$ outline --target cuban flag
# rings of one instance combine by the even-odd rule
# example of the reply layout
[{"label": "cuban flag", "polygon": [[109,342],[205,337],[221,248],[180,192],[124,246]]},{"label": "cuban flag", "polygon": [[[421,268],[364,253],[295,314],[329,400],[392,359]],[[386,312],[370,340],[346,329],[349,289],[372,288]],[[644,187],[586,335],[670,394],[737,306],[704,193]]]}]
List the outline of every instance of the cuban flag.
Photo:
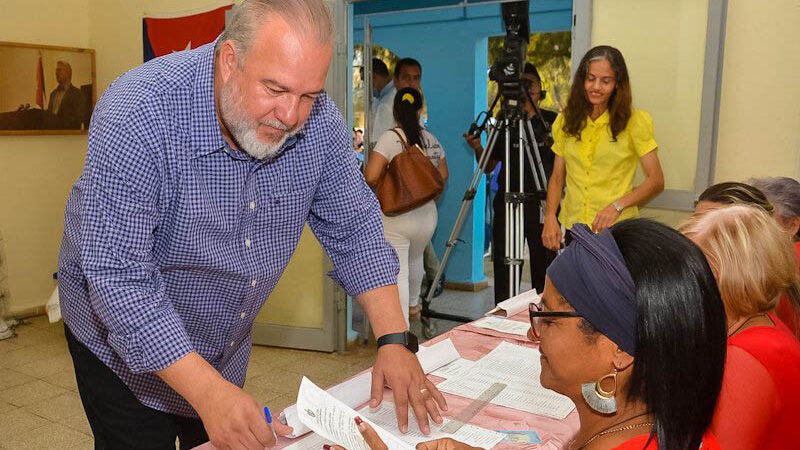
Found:
[{"label": "cuban flag", "polygon": [[143,58],[145,62],[156,57],[178,51],[187,50],[198,47],[213,41],[225,28],[225,13],[232,8],[233,4],[229,4],[209,11],[182,16],[158,17],[144,17],[142,21],[143,29]]}]

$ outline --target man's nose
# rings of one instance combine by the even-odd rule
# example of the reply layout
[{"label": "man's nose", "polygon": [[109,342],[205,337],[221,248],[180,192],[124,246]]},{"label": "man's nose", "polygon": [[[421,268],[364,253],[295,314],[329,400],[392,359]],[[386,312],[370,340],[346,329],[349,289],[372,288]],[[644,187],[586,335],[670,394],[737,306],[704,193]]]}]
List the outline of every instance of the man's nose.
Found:
[{"label": "man's nose", "polygon": [[281,99],[278,107],[275,112],[276,117],[279,121],[290,129],[294,127],[298,121],[299,97],[292,95],[284,95]]}]

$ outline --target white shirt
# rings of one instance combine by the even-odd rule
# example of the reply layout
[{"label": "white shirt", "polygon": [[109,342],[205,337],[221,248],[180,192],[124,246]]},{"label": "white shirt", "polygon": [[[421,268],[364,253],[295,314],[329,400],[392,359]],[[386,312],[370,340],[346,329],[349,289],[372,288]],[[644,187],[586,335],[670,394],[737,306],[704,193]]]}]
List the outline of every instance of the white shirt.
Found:
[{"label": "white shirt", "polygon": [[372,125],[369,132],[371,144],[374,144],[383,134],[387,130],[391,128],[395,125],[393,114],[393,107],[395,95],[397,91],[392,80],[380,91],[378,98],[372,105]]},{"label": "white shirt", "polygon": [[[386,130],[380,137],[374,149],[374,151],[379,153],[385,157],[388,162],[403,151],[403,147],[399,137],[393,130]],[[434,167],[438,167],[441,162],[445,157],[443,149],[437,138],[431,133],[424,129],[421,132],[422,149],[431,161]],[[405,133],[398,127],[394,128],[406,139]]]}]

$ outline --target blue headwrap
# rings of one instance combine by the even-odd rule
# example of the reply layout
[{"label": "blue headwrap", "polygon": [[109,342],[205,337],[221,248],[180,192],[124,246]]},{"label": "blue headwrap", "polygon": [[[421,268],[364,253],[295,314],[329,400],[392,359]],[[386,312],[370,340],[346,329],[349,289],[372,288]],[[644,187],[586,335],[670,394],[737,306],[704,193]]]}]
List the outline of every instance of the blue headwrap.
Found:
[{"label": "blue headwrap", "polygon": [[574,309],[603,334],[613,341],[623,350],[633,356],[635,352],[636,332],[636,313],[637,307],[634,283],[615,240],[608,229],[596,235],[584,224],[575,224],[571,230],[573,241],[549,267],[547,273],[555,287]]}]

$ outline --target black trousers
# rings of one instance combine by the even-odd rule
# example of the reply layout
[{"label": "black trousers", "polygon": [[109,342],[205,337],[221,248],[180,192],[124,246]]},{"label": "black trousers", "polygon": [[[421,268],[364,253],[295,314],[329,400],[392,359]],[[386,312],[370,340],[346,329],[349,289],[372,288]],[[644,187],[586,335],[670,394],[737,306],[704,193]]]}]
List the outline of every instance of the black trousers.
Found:
[{"label": "black trousers", "polygon": [[143,405],[117,375],[93,354],[89,349],[76,339],[65,325],[66,340],[73,360],[79,393],[95,439],[95,449],[155,449],[174,450],[177,436],[181,450],[190,449],[209,440],[203,425],[199,419],[183,417],[162,412]]},{"label": "black trousers", "polygon": [[[541,236],[543,226],[540,222],[539,209],[538,204],[526,204],[524,216],[524,235],[529,249],[531,278],[532,286],[539,293],[543,292],[546,269],[555,258],[557,253],[546,249],[543,245]],[[492,245],[494,280],[494,292],[495,304],[509,298],[509,274],[508,267],[505,263],[505,210],[504,195],[499,192],[493,202]]]}]

